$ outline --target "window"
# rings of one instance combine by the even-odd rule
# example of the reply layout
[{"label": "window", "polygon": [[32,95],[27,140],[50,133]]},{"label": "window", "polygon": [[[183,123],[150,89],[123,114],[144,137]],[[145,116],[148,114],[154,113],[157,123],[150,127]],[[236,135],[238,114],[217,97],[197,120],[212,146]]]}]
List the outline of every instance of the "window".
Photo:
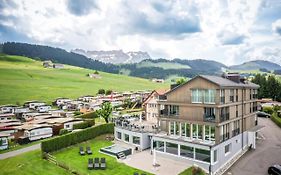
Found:
[{"label": "window", "polygon": [[213,162],[216,163],[217,161],[217,150],[214,150],[213,153]]},{"label": "window", "polygon": [[204,108],[204,121],[210,122],[214,122],[215,120],[215,108],[205,107]]},{"label": "window", "polygon": [[169,153],[173,154],[178,155],[178,145],[173,143],[166,142],[166,152]]},{"label": "window", "polygon": [[229,144],[225,146],[225,154],[226,154],[230,153],[231,149],[230,151],[231,147],[231,144]]},{"label": "window", "polygon": [[215,90],[209,89],[207,90],[205,90],[204,103],[215,103]]},{"label": "window", "polygon": [[220,103],[223,104],[225,103],[225,91],[226,90],[222,89],[220,91]]},{"label": "window", "polygon": [[134,136],[133,137],[133,143],[139,145],[140,145],[140,137]]},{"label": "window", "polygon": [[186,136],[185,132],[186,133],[185,125],[187,125],[185,123],[181,123],[181,136],[185,137]]},{"label": "window", "polygon": [[117,138],[120,139],[121,139],[121,132],[117,132]]},{"label": "window", "polygon": [[238,89],[236,89],[236,102],[238,102]]},{"label": "window", "polygon": [[215,141],[215,128],[216,127],[212,126],[205,125],[205,140],[210,141]]},{"label": "window", "polygon": [[194,148],[192,147],[181,145],[180,146],[180,156],[192,158],[194,158]]},{"label": "window", "polygon": [[[7,143],[7,139],[2,139],[2,145],[8,144]],[[0,140],[1,140],[1,139],[0,138]]]},{"label": "window", "polygon": [[197,124],[192,124],[192,132],[193,130],[192,135],[193,139],[197,139],[198,134],[197,129]]},{"label": "window", "polygon": [[169,115],[179,115],[179,106],[173,105],[169,105]]},{"label": "window", "polygon": [[202,136],[203,138],[202,132],[203,134],[203,125],[198,125],[198,139],[202,140],[203,139]]},{"label": "window", "polygon": [[202,91],[198,89],[193,89],[192,92],[192,103],[202,103]]},{"label": "window", "polygon": [[158,151],[164,152],[164,142],[160,141],[154,141],[153,144],[153,148],[154,148]]},{"label": "window", "polygon": [[170,133],[171,135],[175,135],[175,131],[174,126],[175,128],[174,123],[176,122],[170,122]]},{"label": "window", "polygon": [[129,135],[128,134],[124,134],[125,138],[124,136],[126,142],[129,142]]},{"label": "window", "polygon": [[67,128],[70,128],[69,124],[68,124],[64,126]]},{"label": "window", "polygon": [[195,148],[195,159],[198,160],[206,162],[210,162],[210,152],[209,150],[199,149],[200,148]]},{"label": "window", "polygon": [[186,123],[186,129],[185,127],[186,132],[185,130],[186,135],[184,136],[189,137],[190,137],[190,125],[192,124]]},{"label": "window", "polygon": [[234,102],[234,89],[230,89],[230,101],[233,102]]}]

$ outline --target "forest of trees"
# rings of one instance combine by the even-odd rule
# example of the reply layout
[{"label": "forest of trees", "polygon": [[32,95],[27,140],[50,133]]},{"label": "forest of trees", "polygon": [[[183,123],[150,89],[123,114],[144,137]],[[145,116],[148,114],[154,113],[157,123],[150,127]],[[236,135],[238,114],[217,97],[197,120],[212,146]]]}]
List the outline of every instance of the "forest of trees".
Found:
[{"label": "forest of trees", "polygon": [[258,91],[258,98],[271,98],[274,100],[281,101],[281,82],[273,75],[266,76],[266,75],[257,74],[253,79],[252,82],[258,84],[260,87]]}]

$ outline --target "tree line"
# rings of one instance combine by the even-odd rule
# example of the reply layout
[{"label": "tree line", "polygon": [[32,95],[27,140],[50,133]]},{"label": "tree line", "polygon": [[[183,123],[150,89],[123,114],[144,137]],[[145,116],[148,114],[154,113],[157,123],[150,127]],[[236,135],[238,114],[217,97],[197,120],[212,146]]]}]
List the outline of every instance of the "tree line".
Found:
[{"label": "tree line", "polygon": [[272,75],[267,75],[269,76],[258,74],[252,79],[252,82],[259,85],[260,87],[258,90],[258,98],[272,98],[272,99],[277,101],[281,101],[281,83],[276,76]]}]

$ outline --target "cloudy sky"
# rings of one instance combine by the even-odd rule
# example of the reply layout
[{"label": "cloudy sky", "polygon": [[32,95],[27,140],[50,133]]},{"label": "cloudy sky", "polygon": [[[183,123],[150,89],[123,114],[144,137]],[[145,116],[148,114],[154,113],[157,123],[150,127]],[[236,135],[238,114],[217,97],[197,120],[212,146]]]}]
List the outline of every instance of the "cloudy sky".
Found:
[{"label": "cloudy sky", "polygon": [[199,59],[197,58],[217,60],[227,65],[240,63],[244,61],[258,59],[270,60],[281,64],[281,0],[217,0],[213,1],[205,0],[92,0],[0,0],[0,42],[15,41],[41,44],[59,47],[69,50],[77,48],[88,50],[104,50],[147,51],[154,58],[162,57],[166,58]]}]

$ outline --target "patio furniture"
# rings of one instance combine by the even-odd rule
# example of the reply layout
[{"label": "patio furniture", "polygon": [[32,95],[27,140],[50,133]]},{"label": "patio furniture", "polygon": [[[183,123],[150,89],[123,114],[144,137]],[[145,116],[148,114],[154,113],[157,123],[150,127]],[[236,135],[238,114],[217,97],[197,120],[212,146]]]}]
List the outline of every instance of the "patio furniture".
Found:
[{"label": "patio furniture", "polygon": [[88,160],[88,169],[91,170],[93,169],[93,160],[94,159],[90,158]]},{"label": "patio furniture", "polygon": [[94,158],[94,169],[96,169],[96,170],[100,168],[99,158]]},{"label": "patio furniture", "polygon": [[100,169],[105,170],[106,168],[106,159],[105,158],[101,158]]},{"label": "patio furniture", "polygon": [[88,155],[91,155],[92,153],[91,149],[88,145],[88,147],[86,147],[86,151]]},{"label": "patio furniture", "polygon": [[83,147],[80,147],[79,150],[80,155],[85,155],[85,153]]}]

